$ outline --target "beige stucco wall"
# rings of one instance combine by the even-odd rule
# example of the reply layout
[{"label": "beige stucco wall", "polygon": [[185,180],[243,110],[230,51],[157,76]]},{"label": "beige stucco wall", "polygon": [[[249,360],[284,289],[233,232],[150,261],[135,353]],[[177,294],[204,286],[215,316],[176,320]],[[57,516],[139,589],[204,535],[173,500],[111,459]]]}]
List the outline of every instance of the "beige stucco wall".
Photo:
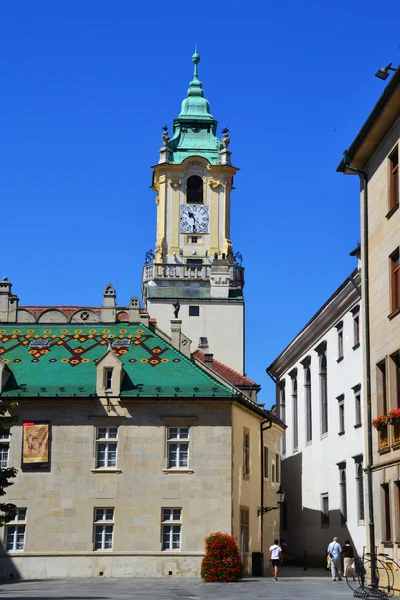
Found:
[{"label": "beige stucco wall", "polygon": [[[246,574],[251,572],[251,553],[261,551],[261,517],[256,513],[261,504],[261,448],[260,425],[262,418],[238,405],[232,405],[232,427],[233,449],[232,465],[233,475],[232,503],[233,507],[232,524],[233,534],[237,537],[240,546],[240,508],[247,508],[249,512],[249,553],[241,554]],[[264,444],[269,450],[269,478],[264,480],[264,506],[277,506],[277,501],[276,493],[280,484],[271,481],[271,458],[275,463],[275,455],[280,453],[281,429],[274,425],[264,432]],[[275,537],[279,537],[280,517],[280,510],[275,510],[264,514],[264,533],[263,548],[265,560],[267,564],[267,552]],[[250,438],[250,476],[243,475],[243,439],[244,431],[248,431]]]},{"label": "beige stucco wall", "polygon": [[[386,359],[386,372],[387,380],[393,379],[389,367],[389,356],[400,349],[400,314],[389,319],[391,311],[391,296],[389,255],[400,245],[400,209],[393,213],[389,218],[386,216],[389,210],[389,163],[388,156],[400,139],[400,120],[399,119],[367,166],[369,181],[368,189],[369,219],[370,329],[371,341],[371,371],[372,417],[374,418],[383,412],[378,405],[376,364]],[[399,448],[393,448],[393,427],[389,425],[389,448],[384,452],[379,452],[377,431],[373,429],[373,442],[374,470],[373,477],[376,544],[380,552],[384,550],[399,561],[400,555],[397,543],[392,547],[387,544],[383,545],[382,525],[384,521],[381,483],[389,483],[391,496],[392,530],[392,538],[394,542],[400,539],[400,526],[398,490],[394,482],[399,481]],[[397,406],[395,391],[389,386],[387,398],[389,411]],[[361,193],[361,208],[362,232],[364,223],[363,204],[363,193]]]},{"label": "beige stucco wall", "polygon": [[[186,403],[177,401],[129,401],[108,411],[102,407],[99,400],[85,401],[79,399],[46,401],[38,400],[20,401],[18,409],[20,420],[51,420],[51,473],[21,472],[22,425],[13,426],[10,448],[10,465],[20,468],[17,477],[7,496],[7,500],[27,509],[27,527],[24,551],[0,556],[0,576],[8,578],[12,571],[24,577],[97,576],[101,570],[105,576],[164,576],[171,572],[175,576],[198,576],[206,535],[215,530],[231,531],[231,468],[232,464],[231,439],[231,404],[215,401]],[[165,449],[166,427],[174,417],[180,417],[179,424],[190,424],[190,469],[186,472],[173,473],[166,470]],[[117,469],[113,472],[96,472],[94,456],[96,426],[113,426],[119,424]],[[182,507],[182,542],[180,551],[161,552],[161,507]],[[93,551],[93,507],[115,507],[113,551]]]}]

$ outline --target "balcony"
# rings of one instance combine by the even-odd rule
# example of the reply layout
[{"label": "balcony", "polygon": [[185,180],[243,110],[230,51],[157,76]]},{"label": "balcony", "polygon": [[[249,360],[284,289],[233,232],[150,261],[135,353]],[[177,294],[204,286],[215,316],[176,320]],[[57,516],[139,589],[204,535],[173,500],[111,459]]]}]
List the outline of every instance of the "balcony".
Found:
[{"label": "balcony", "polygon": [[[162,264],[156,263],[143,266],[143,283],[150,281],[159,279],[164,280],[184,280],[209,281],[211,273],[211,265],[197,265],[175,264],[168,263]],[[244,285],[244,268],[236,265],[229,266],[230,287],[237,287],[242,288]]]}]

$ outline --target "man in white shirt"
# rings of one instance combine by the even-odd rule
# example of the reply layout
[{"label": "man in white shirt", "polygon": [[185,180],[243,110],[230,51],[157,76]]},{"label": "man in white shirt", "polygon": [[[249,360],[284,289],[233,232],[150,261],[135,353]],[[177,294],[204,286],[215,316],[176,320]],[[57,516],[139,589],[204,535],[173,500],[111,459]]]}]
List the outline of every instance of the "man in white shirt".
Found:
[{"label": "man in white shirt", "polygon": [[281,547],[278,544],[278,539],[274,539],[274,543],[269,549],[269,561],[271,562],[273,569],[273,577],[274,581],[278,581],[277,580],[278,567],[280,563],[280,559],[282,551]]},{"label": "man in white shirt", "polygon": [[342,550],[341,546],[338,542],[338,538],[334,537],[332,542],[328,545],[327,552],[331,559],[331,566],[332,580],[336,582],[337,578],[340,582],[342,580],[341,573],[341,554]]}]

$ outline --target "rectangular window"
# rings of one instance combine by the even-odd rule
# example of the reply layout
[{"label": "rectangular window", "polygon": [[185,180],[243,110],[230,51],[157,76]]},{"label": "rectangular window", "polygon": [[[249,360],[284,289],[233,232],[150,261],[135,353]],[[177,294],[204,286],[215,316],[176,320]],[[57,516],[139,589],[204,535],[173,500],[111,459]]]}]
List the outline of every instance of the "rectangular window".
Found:
[{"label": "rectangular window", "polygon": [[182,517],[182,508],[162,508],[162,521],[161,525],[162,529],[162,550],[181,550],[181,539]]},{"label": "rectangular window", "polygon": [[398,157],[398,147],[396,147],[389,157],[390,167],[390,175],[389,198],[389,209],[391,209],[395,206],[399,204],[399,180]]},{"label": "rectangular window", "polygon": [[96,444],[96,468],[115,468],[117,464],[117,443],[118,427],[97,427]]},{"label": "rectangular window", "polygon": [[280,459],[279,454],[276,454],[276,459],[275,463],[276,467],[276,483],[279,483],[280,477]]},{"label": "rectangular window", "polygon": [[391,379],[392,383],[391,387],[392,391],[392,398],[393,398],[391,402],[392,408],[400,408],[400,352],[396,352],[395,354],[391,355]]},{"label": "rectangular window", "polygon": [[167,446],[168,468],[172,469],[177,468],[189,468],[189,427],[169,427],[167,431]]},{"label": "rectangular window", "polygon": [[245,508],[240,508],[240,546],[241,554],[249,552],[249,509]]},{"label": "rectangular window", "polygon": [[321,414],[321,434],[323,435],[328,432],[328,398],[327,375],[327,360],[325,354],[321,354],[319,358],[320,358],[320,392]]},{"label": "rectangular window", "polygon": [[104,371],[104,387],[107,391],[108,390],[112,388],[113,368],[105,368]]},{"label": "rectangular window", "polygon": [[250,476],[250,435],[248,431],[244,431],[243,436],[243,475],[246,476]]},{"label": "rectangular window", "polygon": [[312,439],[312,408],[311,385],[311,372],[309,366],[305,370],[305,396],[306,418],[306,441],[311,443]]},{"label": "rectangular window", "polygon": [[264,447],[263,465],[264,477],[264,478],[268,478],[269,470],[269,466],[268,462],[269,458],[269,454],[268,447]]},{"label": "rectangular window", "polygon": [[362,413],[361,392],[361,386],[359,385],[353,388],[354,392],[355,408],[355,425],[358,426],[362,424]]},{"label": "rectangular window", "polygon": [[111,550],[113,545],[114,514],[114,508],[94,508],[94,550]]},{"label": "rectangular window", "polygon": [[27,509],[25,508],[17,508],[12,520],[6,525],[5,530],[6,551],[23,551],[25,542],[26,521]]},{"label": "rectangular window", "polygon": [[191,305],[193,306],[189,306],[189,316],[196,317],[200,316],[199,315],[199,306],[195,306]]},{"label": "rectangular window", "polygon": [[321,527],[326,528],[330,527],[329,526],[329,498],[328,494],[322,494],[321,497]]},{"label": "rectangular window", "polygon": [[392,295],[391,293],[392,301],[392,311],[394,311],[400,307],[400,253],[398,248],[390,257],[391,279],[391,287]]},{"label": "rectangular window", "polygon": [[383,503],[383,525],[382,530],[384,538],[385,539],[381,541],[392,541],[391,526],[390,499],[390,494],[389,485],[390,484],[386,483],[382,485]]},{"label": "rectangular window", "polygon": [[343,336],[343,322],[341,322],[336,326],[337,332],[338,352],[338,357],[337,359],[338,361],[342,359],[344,355]]},{"label": "rectangular window", "polygon": [[[279,416],[283,423],[286,423],[286,410],[285,387],[285,382],[281,382],[283,383],[279,386]],[[287,454],[286,453],[286,431],[284,431],[281,438],[281,450],[283,455]]]},{"label": "rectangular window", "polygon": [[9,456],[10,430],[5,430],[0,436],[0,468],[7,468],[8,466]]},{"label": "rectangular window", "polygon": [[275,462],[272,461],[271,464],[271,482],[274,483],[276,482],[276,475],[275,466]]},{"label": "rectangular window", "polygon": [[382,361],[376,365],[377,394],[378,408],[378,415],[387,414],[388,410],[387,397],[387,388],[386,369],[386,365],[385,361]]},{"label": "rectangular window", "polygon": [[293,449],[296,450],[298,449],[298,405],[297,382],[297,377],[293,377],[292,382],[292,396],[293,418]]},{"label": "rectangular window", "polygon": [[342,395],[337,398],[338,402],[339,420],[339,434],[343,434],[345,431],[345,414],[344,399],[344,395]]},{"label": "rectangular window", "polygon": [[353,318],[353,347],[358,346],[360,342],[360,324],[359,305],[352,310]]}]

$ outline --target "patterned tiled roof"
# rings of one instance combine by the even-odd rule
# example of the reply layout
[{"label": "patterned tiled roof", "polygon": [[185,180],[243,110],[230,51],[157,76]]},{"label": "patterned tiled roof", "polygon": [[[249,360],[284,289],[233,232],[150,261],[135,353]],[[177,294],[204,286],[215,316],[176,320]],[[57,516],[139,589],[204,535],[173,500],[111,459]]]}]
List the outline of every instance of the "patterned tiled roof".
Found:
[{"label": "patterned tiled roof", "polygon": [[[95,324],[84,326],[66,324],[58,325],[0,325],[0,358],[12,372],[1,395],[11,397],[92,396],[96,395],[96,364],[106,352],[111,341],[124,339],[130,340],[128,347],[118,346],[111,350],[122,360],[124,373],[121,389],[121,396],[147,397],[151,396],[170,397],[232,397],[234,393],[209,375],[143,324],[124,324],[106,326]],[[33,340],[43,340],[43,346],[31,347]]]},{"label": "patterned tiled roof", "polygon": [[206,362],[205,358],[205,354],[200,350],[196,350],[193,355],[208,366],[212,370],[234,386],[239,387],[250,387],[257,388],[261,387],[258,384],[224,364],[213,358],[212,362]]}]

